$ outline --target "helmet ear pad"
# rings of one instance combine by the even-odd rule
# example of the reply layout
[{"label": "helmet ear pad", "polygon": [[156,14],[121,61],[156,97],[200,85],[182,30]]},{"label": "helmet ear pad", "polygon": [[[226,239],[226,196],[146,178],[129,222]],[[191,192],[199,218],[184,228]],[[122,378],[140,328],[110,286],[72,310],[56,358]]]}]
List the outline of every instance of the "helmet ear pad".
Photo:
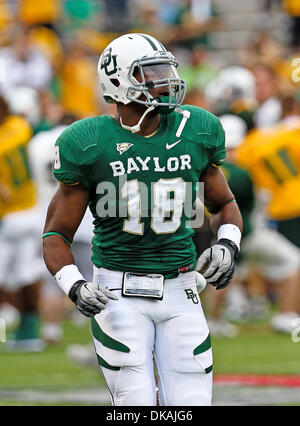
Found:
[{"label": "helmet ear pad", "polygon": [[[146,101],[147,100],[147,96],[145,92],[144,94],[144,91],[137,90],[133,87],[130,87],[128,90],[127,94],[132,98],[133,98],[132,101],[134,101],[134,99],[138,99],[139,97],[142,101]],[[134,75],[130,77],[135,86],[137,86],[141,84],[141,83]],[[136,73],[140,73],[138,67],[136,67],[135,75]]]}]

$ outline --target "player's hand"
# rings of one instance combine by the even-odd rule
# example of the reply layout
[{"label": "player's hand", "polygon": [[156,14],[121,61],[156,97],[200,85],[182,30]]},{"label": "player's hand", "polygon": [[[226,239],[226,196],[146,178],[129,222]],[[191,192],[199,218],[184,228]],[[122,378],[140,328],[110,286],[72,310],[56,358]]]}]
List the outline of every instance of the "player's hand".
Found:
[{"label": "player's hand", "polygon": [[217,290],[224,288],[231,282],[235,270],[238,253],[238,248],[232,241],[225,239],[221,239],[211,247],[205,250],[199,258],[197,263],[196,270],[202,274],[208,283],[216,287]]},{"label": "player's hand", "polygon": [[83,281],[79,281],[74,284],[69,293],[70,298],[75,304],[79,311],[84,315],[88,317],[92,317],[97,314],[101,312],[105,307],[109,300],[118,300],[117,296],[109,290],[95,283]]}]

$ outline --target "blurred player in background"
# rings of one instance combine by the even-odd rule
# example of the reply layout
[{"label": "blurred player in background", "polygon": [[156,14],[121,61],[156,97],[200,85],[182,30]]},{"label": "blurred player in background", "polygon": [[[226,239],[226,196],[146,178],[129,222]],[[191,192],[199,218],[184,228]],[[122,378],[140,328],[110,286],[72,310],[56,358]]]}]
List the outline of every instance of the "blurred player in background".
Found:
[{"label": "blurred player in background", "polygon": [[40,351],[45,346],[39,336],[39,322],[38,303],[42,266],[41,259],[38,255],[39,246],[36,225],[38,217],[36,206],[37,197],[29,166],[27,147],[33,133],[28,122],[20,116],[10,115],[9,109],[5,101],[1,96],[0,101],[0,159],[1,165],[0,170],[2,193],[0,201],[0,214],[2,218],[0,233],[0,286],[5,288],[15,293],[16,306],[20,312],[20,323],[10,343],[10,349],[17,350]]},{"label": "blurred player in background", "polygon": [[260,128],[269,127],[275,124],[280,120],[282,112],[281,103],[279,97],[279,91],[278,78],[273,68],[265,64],[261,63],[255,65],[252,70],[255,78],[255,96],[258,103],[258,107],[255,111],[254,120],[256,127]]},{"label": "blurred player in background", "polygon": [[29,35],[29,29],[25,27],[25,28],[20,27],[16,29],[11,45],[0,48],[0,58],[2,65],[3,77],[0,82],[0,91],[5,94],[10,89],[19,86],[24,86],[33,88],[38,90],[50,84],[53,74],[51,63],[46,57],[42,51],[32,44]]},{"label": "blurred player in background", "polygon": [[60,72],[61,82],[61,103],[66,110],[81,118],[98,115],[100,114],[100,105],[98,92],[94,89],[97,87],[97,76],[95,72],[95,66],[94,62],[87,54],[88,48],[81,42],[79,38],[75,39],[69,40],[66,50],[67,55]]},{"label": "blurred player in background", "polygon": [[[279,287],[280,292],[277,299],[280,313],[272,319],[272,325],[276,330],[290,333],[294,327],[294,319],[298,316],[300,307],[299,302],[299,277],[300,219],[300,200],[298,196],[300,186],[299,137],[300,133],[299,108],[298,102],[294,96],[288,96],[283,99],[282,104],[283,117],[280,123],[273,127],[260,130],[252,130],[237,151],[236,161],[249,171],[257,190],[264,190],[267,196],[266,205],[266,218],[272,220],[278,231],[276,239],[280,236],[281,244],[278,248],[277,259],[276,263],[280,266],[279,258],[285,256],[290,259],[290,267],[282,265],[282,274],[276,274],[276,267],[269,273],[274,274],[274,279],[280,279],[281,275],[285,275],[289,284],[283,282]],[[267,253],[270,258],[273,254],[273,250],[276,245],[271,238]],[[258,255],[259,247],[253,247],[253,256]],[[261,235],[261,243],[266,238]]]},{"label": "blurred player in background", "polygon": [[[293,320],[297,315],[299,304],[298,296],[300,288],[299,275],[299,250],[295,247],[283,236],[269,227],[263,218],[264,210],[257,211],[258,205],[252,179],[246,169],[236,164],[235,155],[236,151],[246,136],[246,125],[244,121],[232,114],[219,117],[225,131],[227,152],[226,163],[221,167],[236,198],[240,208],[244,223],[241,253],[238,263],[237,273],[233,284],[226,295],[229,302],[228,311],[232,318],[243,320],[253,318],[258,318],[265,314],[264,310],[268,308],[268,294],[274,292],[278,311],[271,320],[271,326],[277,331],[290,333],[293,326]],[[222,309],[224,301],[222,294],[215,294],[212,303],[212,317],[209,322],[212,333],[233,337],[237,331],[231,324],[227,324],[222,318]],[[239,283],[243,285],[244,289],[238,288]],[[242,297],[241,292],[248,296]],[[242,307],[242,302],[244,306],[244,313]]]},{"label": "blurred player in background", "polygon": [[[250,216],[254,205],[254,199],[253,184],[247,171],[235,165],[233,161],[233,152],[236,145],[246,136],[247,128],[245,121],[236,116],[227,114],[219,117],[225,133],[226,161],[222,166],[222,170],[225,176],[239,206],[243,220],[243,238],[250,232],[251,228]],[[237,333],[237,328],[225,320],[222,311],[227,294],[223,292],[214,292],[209,287],[210,293],[210,313],[208,322],[211,333],[215,335],[230,337],[234,337]],[[241,260],[239,258],[238,266]],[[233,289],[227,289],[231,292]],[[236,277],[233,282],[236,281]]]},{"label": "blurred player in background", "polygon": [[[30,163],[32,171],[32,175],[38,190],[39,222],[36,227],[39,231],[39,242],[41,237],[44,224],[44,220],[47,210],[50,201],[59,186],[52,173],[55,143],[60,135],[72,122],[76,121],[76,117],[70,114],[66,114],[62,116],[59,125],[48,131],[41,131],[30,141],[28,149]],[[43,284],[40,297],[40,310],[43,323],[41,331],[41,335],[47,343],[56,343],[60,341],[62,337],[61,321],[66,316],[65,301],[65,296],[49,272],[44,268]],[[92,279],[91,246],[91,242],[93,233],[92,217],[88,209],[78,230],[73,246],[73,252],[80,271],[90,280]]]}]

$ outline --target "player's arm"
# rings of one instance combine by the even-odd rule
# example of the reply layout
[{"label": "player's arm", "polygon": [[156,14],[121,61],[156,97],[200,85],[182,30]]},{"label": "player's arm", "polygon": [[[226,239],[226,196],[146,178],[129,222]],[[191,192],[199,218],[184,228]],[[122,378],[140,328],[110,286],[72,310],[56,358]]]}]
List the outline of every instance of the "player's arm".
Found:
[{"label": "player's arm", "polygon": [[43,249],[44,259],[47,267],[50,272],[55,278],[58,284],[76,305],[79,310],[86,316],[93,316],[101,311],[105,306],[109,299],[118,299],[115,295],[106,289],[96,284],[87,282],[76,267],[71,249],[71,243],[76,232],[85,213],[88,204],[89,194],[87,189],[82,184],[74,185],[69,185],[61,184],[49,205],[43,237]]},{"label": "player's arm", "polygon": [[204,195],[205,205],[210,214],[210,221],[212,229],[217,238],[218,242],[208,249],[199,257],[197,265],[197,270],[201,272],[208,282],[213,285],[218,289],[226,287],[232,279],[235,268],[235,264],[239,251],[240,242],[243,223],[239,208],[229,187],[226,179],[221,170],[217,167],[209,166],[200,179],[204,182]]},{"label": "player's arm", "polygon": [[243,223],[239,208],[229,187],[226,179],[220,168],[211,166],[206,169],[201,179],[204,183],[204,191],[205,205],[210,214],[210,221],[213,232],[216,236],[221,225],[228,224],[232,224],[239,228],[240,232],[242,232]]},{"label": "player's arm", "polygon": [[73,186],[61,184],[49,205],[44,230],[43,246],[44,252],[44,259],[47,267],[51,274],[55,275],[64,265],[75,264],[70,245],[67,242],[68,240],[71,244],[74,236],[87,208],[88,198],[88,191],[80,184]]}]

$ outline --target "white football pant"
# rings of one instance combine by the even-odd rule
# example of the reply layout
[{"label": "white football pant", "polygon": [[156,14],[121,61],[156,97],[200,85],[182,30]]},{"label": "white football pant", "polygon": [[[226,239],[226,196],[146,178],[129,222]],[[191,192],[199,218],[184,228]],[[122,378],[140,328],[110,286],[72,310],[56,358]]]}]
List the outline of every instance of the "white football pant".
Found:
[{"label": "white football pant", "polygon": [[160,405],[180,406],[199,405],[211,405],[212,393],[212,352],[208,328],[196,289],[195,272],[180,274],[177,278],[165,280],[163,301],[139,297],[125,297],[121,295],[123,273],[102,268],[94,268],[94,281],[112,290],[119,297],[118,301],[109,300],[104,311],[92,318],[92,331],[99,364],[110,392],[113,404],[119,406],[156,406],[156,387],[153,369],[154,360],[158,381]]},{"label": "white football pant", "polygon": [[34,207],[29,209],[8,214],[3,218],[0,229],[0,285],[5,287],[12,291],[14,291],[38,281],[42,278],[44,265],[41,254],[41,239],[38,234],[37,224],[39,219],[38,210]]},{"label": "white football pant", "polygon": [[300,249],[297,247],[281,234],[274,230],[265,228],[255,230],[242,239],[241,248],[242,253],[245,255],[245,259],[238,266],[237,271],[238,275],[242,277],[247,275],[249,270],[253,265],[257,267],[263,276],[267,279],[275,282],[284,280],[297,272],[300,264]]}]

